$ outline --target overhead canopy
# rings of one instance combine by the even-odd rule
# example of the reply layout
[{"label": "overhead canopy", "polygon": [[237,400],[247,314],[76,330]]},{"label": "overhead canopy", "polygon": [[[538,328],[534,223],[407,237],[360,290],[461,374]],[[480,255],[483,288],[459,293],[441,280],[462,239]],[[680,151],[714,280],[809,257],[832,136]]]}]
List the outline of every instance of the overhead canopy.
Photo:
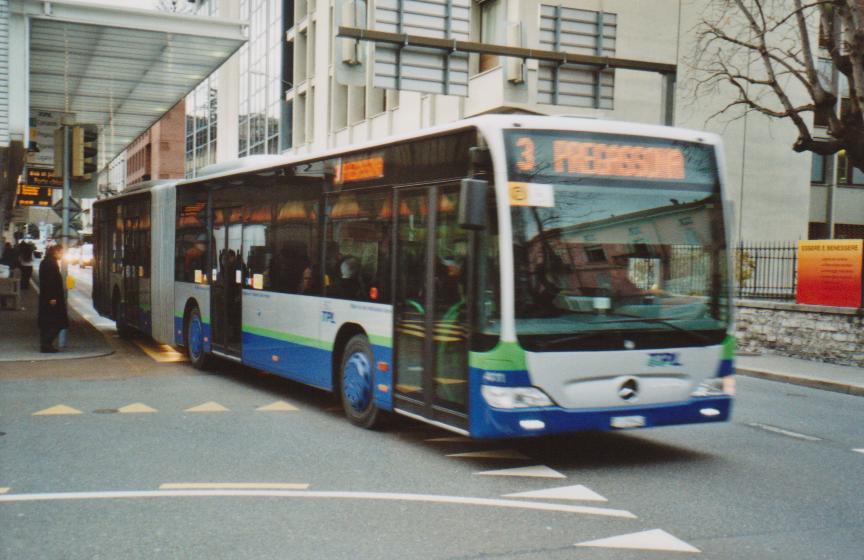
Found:
[{"label": "overhead canopy", "polygon": [[13,0],[13,14],[16,6],[30,17],[29,107],[35,109],[73,114],[75,123],[95,124],[101,127],[100,161],[108,162],[221,65],[246,41],[247,25],[240,21],[181,15],[155,11],[61,1]]}]

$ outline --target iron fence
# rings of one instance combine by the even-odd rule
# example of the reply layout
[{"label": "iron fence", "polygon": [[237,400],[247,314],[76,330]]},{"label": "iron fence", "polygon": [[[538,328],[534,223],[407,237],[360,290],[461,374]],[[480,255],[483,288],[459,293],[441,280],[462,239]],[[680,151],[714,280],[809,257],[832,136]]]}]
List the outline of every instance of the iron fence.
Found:
[{"label": "iron fence", "polygon": [[736,287],[736,294],[738,298],[782,300],[795,300],[797,284],[797,242],[785,242],[739,243],[735,250],[734,258]]}]

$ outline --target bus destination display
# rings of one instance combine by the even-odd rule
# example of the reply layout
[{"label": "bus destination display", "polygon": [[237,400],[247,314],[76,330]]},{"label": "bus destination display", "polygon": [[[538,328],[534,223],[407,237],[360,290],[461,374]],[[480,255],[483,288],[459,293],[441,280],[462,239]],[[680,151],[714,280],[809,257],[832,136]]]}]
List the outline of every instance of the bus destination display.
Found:
[{"label": "bus destination display", "polygon": [[[507,136],[511,173],[519,176],[530,177],[542,176],[568,178],[586,176],[599,178],[668,181],[694,181],[689,175],[703,175],[707,163],[707,158],[697,156],[706,153],[705,147],[672,141],[664,142],[640,143],[638,139],[627,137],[620,140],[616,137],[585,134],[561,133],[550,131],[511,131]],[[695,177],[696,182],[700,182],[701,177]]]}]

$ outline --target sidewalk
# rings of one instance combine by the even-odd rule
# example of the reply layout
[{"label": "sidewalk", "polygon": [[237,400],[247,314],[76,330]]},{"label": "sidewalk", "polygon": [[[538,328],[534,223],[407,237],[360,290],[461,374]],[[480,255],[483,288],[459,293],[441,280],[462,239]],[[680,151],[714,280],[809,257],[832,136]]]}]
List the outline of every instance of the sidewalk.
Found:
[{"label": "sidewalk", "polygon": [[22,290],[21,306],[18,310],[0,309],[0,362],[24,361],[61,360],[76,358],[91,358],[110,354],[114,351],[100,332],[80,315],[71,305],[68,307],[69,323],[67,347],[54,354],[40,352],[39,331],[37,323],[38,301],[38,290],[31,283],[30,290]]},{"label": "sidewalk", "polygon": [[738,355],[736,359],[736,372],[743,375],[859,396],[864,396],[864,368],[844,366],[773,355],[764,355],[754,356]]}]

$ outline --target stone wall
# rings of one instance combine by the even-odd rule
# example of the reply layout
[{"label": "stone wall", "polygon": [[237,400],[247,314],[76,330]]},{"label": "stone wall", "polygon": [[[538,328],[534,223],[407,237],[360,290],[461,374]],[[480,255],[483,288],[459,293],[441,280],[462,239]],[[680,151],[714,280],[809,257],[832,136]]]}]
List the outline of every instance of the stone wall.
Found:
[{"label": "stone wall", "polygon": [[737,304],[736,331],[739,352],[766,353],[844,365],[864,367],[864,309],[844,308],[749,300],[738,300]]}]

